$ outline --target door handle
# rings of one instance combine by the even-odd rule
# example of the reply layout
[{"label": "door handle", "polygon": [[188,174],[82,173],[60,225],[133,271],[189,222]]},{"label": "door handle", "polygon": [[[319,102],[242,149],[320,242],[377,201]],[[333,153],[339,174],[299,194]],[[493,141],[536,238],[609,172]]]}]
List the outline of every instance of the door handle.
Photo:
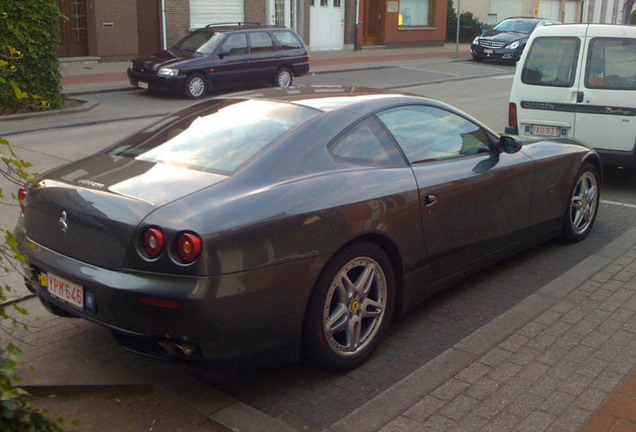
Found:
[{"label": "door handle", "polygon": [[425,197],[425,203],[427,207],[429,207],[433,205],[437,202],[437,196],[430,194]]},{"label": "door handle", "polygon": [[582,103],[584,100],[584,92],[579,92],[581,91],[577,92],[577,101],[578,103]]}]

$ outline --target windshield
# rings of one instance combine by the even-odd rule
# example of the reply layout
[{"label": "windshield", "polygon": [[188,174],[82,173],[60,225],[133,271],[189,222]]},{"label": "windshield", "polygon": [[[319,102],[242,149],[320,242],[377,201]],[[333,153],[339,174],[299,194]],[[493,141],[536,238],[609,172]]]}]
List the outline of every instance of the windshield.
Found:
[{"label": "windshield", "polygon": [[493,28],[493,29],[502,32],[511,32],[525,34],[531,34],[537,24],[537,21],[532,20],[513,19],[505,20]]},{"label": "windshield", "polygon": [[208,105],[203,109],[194,107],[184,111],[182,115],[173,116],[135,135],[113,149],[111,155],[134,157],[139,160],[187,167],[193,169],[226,174],[231,173],[269,144],[275,141],[291,129],[320,114],[317,110],[292,104],[260,100],[224,100],[212,106]]},{"label": "windshield", "polygon": [[219,44],[223,36],[221,33],[202,31],[195,31],[184,38],[173,46],[173,49],[191,52],[197,52],[203,54],[212,54]]}]

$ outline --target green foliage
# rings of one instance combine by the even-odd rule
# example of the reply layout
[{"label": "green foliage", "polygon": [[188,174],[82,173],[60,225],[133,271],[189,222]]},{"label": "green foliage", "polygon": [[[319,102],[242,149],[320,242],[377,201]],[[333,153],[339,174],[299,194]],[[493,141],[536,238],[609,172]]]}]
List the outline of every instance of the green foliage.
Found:
[{"label": "green foliage", "polygon": [[[484,24],[475,18],[471,12],[465,12],[460,15],[460,42],[470,42],[477,36],[481,34]],[[448,0],[447,26],[446,41],[456,41],[457,21],[457,13],[453,5],[453,0]]]},{"label": "green foliage", "polygon": [[[20,307],[18,303],[12,303],[13,314],[9,312],[8,295],[13,291],[9,285],[0,285],[0,427],[3,432],[63,432],[58,423],[50,421],[43,412],[34,407],[27,392],[14,384],[20,380],[17,376],[17,361],[20,351],[14,344],[5,340],[3,334],[11,335],[14,330],[27,327],[19,322],[19,317],[27,315],[27,310]],[[9,45],[2,45],[5,54],[0,56],[0,104],[4,104],[8,101],[18,107],[25,106],[31,110],[39,104],[43,106],[41,98],[22,91],[17,78],[18,67],[14,63],[18,63],[25,58],[20,51]],[[0,136],[0,172],[2,180],[21,186],[27,184],[34,179],[28,170],[31,165],[19,157],[10,146],[9,142]],[[12,270],[20,271],[19,263],[24,261],[24,256],[18,251],[16,238],[10,231],[0,230],[4,235],[4,241],[0,246],[0,273],[8,273]],[[8,197],[0,187],[0,206],[18,205],[15,193]],[[0,111],[5,111],[4,105],[0,105]],[[6,3],[1,3],[0,8],[4,7]]]},{"label": "green foliage", "polygon": [[56,51],[59,40],[58,36],[60,13],[56,0],[0,0],[0,114],[49,109],[60,109],[63,105],[61,92],[59,66]]},{"label": "green foliage", "polygon": [[631,15],[629,21],[630,25],[636,25],[636,10],[634,10]]}]

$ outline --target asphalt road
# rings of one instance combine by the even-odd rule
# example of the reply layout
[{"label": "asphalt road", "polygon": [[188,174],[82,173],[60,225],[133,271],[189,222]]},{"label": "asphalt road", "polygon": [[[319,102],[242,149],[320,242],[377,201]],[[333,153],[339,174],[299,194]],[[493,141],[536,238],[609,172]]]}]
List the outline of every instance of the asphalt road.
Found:
[{"label": "asphalt road", "polygon": [[[377,354],[364,366],[347,374],[334,375],[300,364],[265,367],[202,365],[188,368],[195,376],[247,404],[301,430],[322,430],[421,366],[605,245],[636,224],[636,175],[631,172],[611,170],[607,174],[602,196],[603,201],[594,231],[584,242],[571,245],[553,241],[506,260],[454,286],[422,305],[394,324]],[[350,84],[387,88],[428,96],[450,103],[480,119],[497,131],[503,131],[507,116],[508,95],[514,67],[445,61],[413,63],[396,67],[302,77],[297,82],[319,84]],[[92,125],[20,134],[8,137],[19,154],[34,163],[35,170],[41,172],[69,160],[77,159],[112,143],[160,116],[191,102],[132,91],[94,95],[89,98],[100,101],[101,117],[87,113],[82,120],[91,121]],[[112,345],[98,338],[90,342],[97,352],[114,349]],[[4,211],[0,223],[6,227],[11,226],[16,214]],[[133,120],[100,123],[119,112]],[[74,341],[81,353],[82,339]],[[82,328],[95,326],[87,323]],[[44,125],[46,120],[33,126]]]}]

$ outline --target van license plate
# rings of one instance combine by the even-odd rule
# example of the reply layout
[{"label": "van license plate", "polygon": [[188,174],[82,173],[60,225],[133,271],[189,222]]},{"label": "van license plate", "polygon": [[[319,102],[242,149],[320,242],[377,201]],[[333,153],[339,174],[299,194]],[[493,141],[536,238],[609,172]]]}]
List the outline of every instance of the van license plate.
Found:
[{"label": "van license plate", "polygon": [[556,126],[536,125],[531,125],[530,132],[533,135],[545,136],[556,137],[560,137],[561,133],[561,128]]},{"label": "van license plate", "polygon": [[148,89],[149,86],[148,83],[140,81],[137,84],[138,87],[144,89]]},{"label": "van license plate", "polygon": [[84,288],[57,275],[49,272],[46,276],[47,284],[47,290],[51,295],[61,299],[81,309],[84,307]]}]

